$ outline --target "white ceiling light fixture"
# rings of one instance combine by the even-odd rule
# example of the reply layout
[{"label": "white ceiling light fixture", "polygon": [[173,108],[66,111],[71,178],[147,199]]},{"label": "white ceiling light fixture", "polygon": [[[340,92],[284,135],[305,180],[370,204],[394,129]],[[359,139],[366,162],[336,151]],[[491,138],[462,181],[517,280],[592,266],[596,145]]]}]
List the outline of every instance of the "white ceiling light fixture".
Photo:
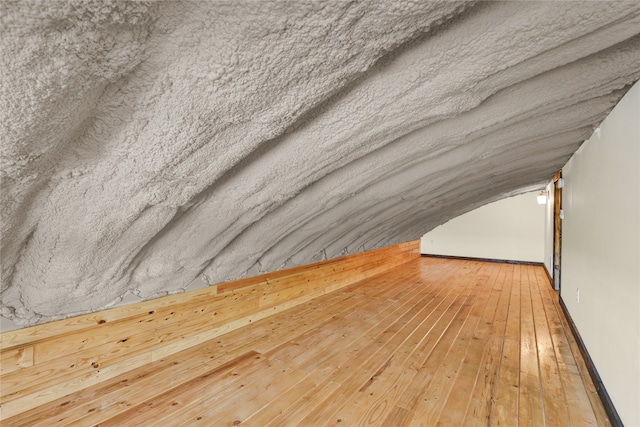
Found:
[{"label": "white ceiling light fixture", "polygon": [[547,196],[546,191],[542,190],[544,191],[540,191],[537,196],[537,203],[541,205],[542,205],[546,204],[547,200]]}]

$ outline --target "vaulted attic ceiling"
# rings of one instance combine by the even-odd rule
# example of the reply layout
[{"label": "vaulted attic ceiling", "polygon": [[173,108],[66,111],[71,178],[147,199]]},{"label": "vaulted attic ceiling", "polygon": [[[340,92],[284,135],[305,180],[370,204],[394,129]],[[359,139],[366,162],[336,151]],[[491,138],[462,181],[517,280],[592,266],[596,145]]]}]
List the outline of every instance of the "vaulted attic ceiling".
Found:
[{"label": "vaulted attic ceiling", "polygon": [[2,315],[25,325],[103,308],[130,292],[143,298],[411,240],[451,218],[487,202],[541,184],[563,165],[640,75],[640,2],[552,2],[276,1],[23,1],[1,1],[2,251]]}]

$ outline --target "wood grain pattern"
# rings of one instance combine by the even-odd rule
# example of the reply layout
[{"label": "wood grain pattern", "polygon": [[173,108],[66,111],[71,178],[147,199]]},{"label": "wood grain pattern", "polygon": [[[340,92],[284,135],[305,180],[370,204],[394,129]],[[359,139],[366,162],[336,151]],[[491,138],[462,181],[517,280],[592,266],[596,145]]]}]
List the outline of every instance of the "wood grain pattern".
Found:
[{"label": "wood grain pattern", "polygon": [[540,380],[540,361],[536,345],[537,337],[533,320],[530,287],[526,266],[519,265],[516,271],[521,289],[521,302],[520,306],[521,314],[520,363],[519,412],[518,417],[519,425],[528,426],[537,426],[544,425],[544,414],[543,397]]},{"label": "wood grain pattern", "polygon": [[2,365],[0,403],[0,419],[10,417],[111,379],[128,371],[162,359],[309,301],[419,257],[418,248],[420,242],[414,241],[390,247],[236,281],[194,291],[32,327],[0,335]]},{"label": "wood grain pattern", "polygon": [[499,372],[492,400],[489,420],[492,426],[510,426],[517,425],[518,419],[520,376],[519,377],[520,366],[521,329],[520,324],[521,317],[519,276],[514,275],[516,269],[520,270],[518,265],[514,265],[507,274],[506,285],[511,291],[505,333],[502,346],[498,348],[500,360],[498,371]]},{"label": "wood grain pattern", "polygon": [[25,347],[16,348],[9,350],[0,354],[0,375],[4,375],[20,369],[33,366],[34,362],[34,346],[23,346]]},{"label": "wood grain pattern", "polygon": [[[183,426],[237,425],[258,426],[383,426],[526,425],[557,426],[610,425],[597,397],[551,286],[541,267],[417,257],[393,269],[305,301],[177,352],[169,353],[153,361],[146,359],[136,368],[7,416],[2,426],[111,426],[132,425]],[[259,287],[272,286],[284,298],[298,299],[311,290],[306,283],[289,282],[283,274],[278,285],[274,277],[259,283],[244,281],[245,286],[225,285],[222,296],[238,295],[237,301],[257,301],[264,296]],[[17,361],[17,349],[29,347],[24,343],[6,352],[6,360]],[[191,325],[189,316],[183,315],[177,325]],[[7,371],[9,375],[32,368],[23,366]],[[224,307],[228,314],[241,309]]]}]

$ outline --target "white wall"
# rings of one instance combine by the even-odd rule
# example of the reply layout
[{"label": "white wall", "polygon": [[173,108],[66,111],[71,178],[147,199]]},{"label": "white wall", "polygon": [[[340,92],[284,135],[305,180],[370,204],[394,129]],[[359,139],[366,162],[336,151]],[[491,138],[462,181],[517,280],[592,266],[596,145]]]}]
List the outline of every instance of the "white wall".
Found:
[{"label": "white wall", "polygon": [[[637,82],[600,126],[600,135],[596,132],[575,154],[563,169],[565,185],[563,192],[563,207],[564,211],[562,249],[561,294],[623,423],[628,426],[640,425],[640,189],[640,86]],[[579,303],[576,295],[579,288],[580,294]]]},{"label": "white wall", "polygon": [[421,238],[421,253],[426,254],[471,257],[536,262],[544,262],[545,206],[537,204],[536,191],[500,200],[481,207],[455,218],[427,233]]}]

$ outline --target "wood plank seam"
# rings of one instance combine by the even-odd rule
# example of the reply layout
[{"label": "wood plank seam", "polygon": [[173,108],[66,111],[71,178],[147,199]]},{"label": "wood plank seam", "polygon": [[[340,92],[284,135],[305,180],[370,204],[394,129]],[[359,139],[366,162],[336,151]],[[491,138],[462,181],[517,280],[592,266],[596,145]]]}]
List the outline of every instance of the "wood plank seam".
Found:
[{"label": "wood plank seam", "polygon": [[[154,362],[148,352],[132,358],[138,369],[116,364],[99,369],[112,379],[97,378],[92,385],[5,418],[2,426],[123,425],[241,425],[254,426],[315,425],[427,425],[441,426],[532,425],[563,426],[610,425],[571,333],[541,267],[425,258],[415,258],[387,271],[329,293],[326,283],[313,299],[296,303],[282,302],[273,316],[249,315],[254,321],[229,329],[220,328],[215,338],[204,341],[207,331],[200,333],[189,348],[176,352],[180,345],[167,349],[152,347],[159,359]],[[69,384],[54,384],[33,395],[34,399],[48,400],[51,393],[66,393]],[[284,283],[279,289],[284,298],[300,299],[296,283]],[[247,295],[240,288],[232,295]]]}]

